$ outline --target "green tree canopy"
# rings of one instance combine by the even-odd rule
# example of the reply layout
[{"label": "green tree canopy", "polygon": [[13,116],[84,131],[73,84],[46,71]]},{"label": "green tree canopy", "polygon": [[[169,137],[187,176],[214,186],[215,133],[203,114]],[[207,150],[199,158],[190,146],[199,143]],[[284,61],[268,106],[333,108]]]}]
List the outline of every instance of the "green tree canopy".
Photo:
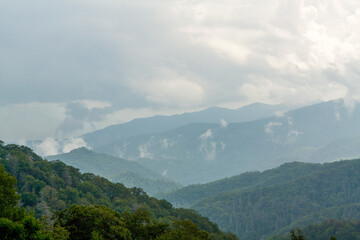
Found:
[{"label": "green tree canopy", "polygon": [[0,163],[0,217],[9,217],[9,215],[17,203],[20,197],[19,196],[16,192],[16,179],[9,174],[9,173],[5,172],[5,168]]},{"label": "green tree canopy", "polygon": [[104,206],[94,205],[96,206],[86,206],[74,205],[69,208],[61,211],[55,214],[56,218],[55,226],[58,225],[66,229],[70,234],[70,238],[73,240],[94,239],[119,240],[131,240],[131,234],[129,230],[125,227],[125,224],[120,214]]}]

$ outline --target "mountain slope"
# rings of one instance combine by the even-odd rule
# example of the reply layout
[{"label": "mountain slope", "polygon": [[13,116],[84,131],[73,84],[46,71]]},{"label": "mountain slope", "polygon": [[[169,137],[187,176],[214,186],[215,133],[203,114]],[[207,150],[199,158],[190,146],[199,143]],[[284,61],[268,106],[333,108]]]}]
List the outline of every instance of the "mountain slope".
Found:
[{"label": "mountain slope", "polygon": [[[155,172],[143,166],[136,162],[104,154],[94,152],[85,148],[79,148],[67,153],[47,157],[48,160],[59,160],[65,163],[80,169],[81,172],[87,172],[96,174],[104,177],[116,182],[120,182],[129,187],[140,187],[151,195],[158,193],[159,191],[158,185],[162,184],[164,190],[169,190],[167,191],[175,190],[181,187],[181,185],[163,177]],[[140,185],[135,185],[134,183],[138,184]]]},{"label": "mountain slope", "polygon": [[228,178],[223,179],[204,184],[190,185],[182,188],[173,192],[161,195],[165,199],[174,205],[180,207],[190,207],[199,201],[219,194],[224,192],[233,191],[239,191],[249,189],[265,187],[288,182],[292,181],[319,170],[322,166],[319,164],[293,162],[291,163],[286,163],[277,168],[272,169],[261,172],[257,171],[253,172],[248,172]]},{"label": "mountain slope", "polygon": [[[280,165],[285,162],[296,161],[316,161],[321,162],[337,159],[338,157],[347,155],[346,148],[339,148],[339,152],[335,159],[323,156],[320,150],[339,139],[356,138],[360,137],[360,108],[358,103],[350,113],[342,101],[331,101],[294,110],[281,115],[248,122],[231,123],[226,126],[213,123],[193,123],[160,133],[135,136],[94,149],[95,151],[107,153],[116,156],[120,156],[137,161],[143,165],[161,174],[167,172],[167,176],[183,184],[203,183],[249,171],[269,169]],[[354,146],[353,156],[360,152]]]},{"label": "mountain slope", "polygon": [[160,220],[164,223],[173,222],[178,219],[189,219],[196,224],[202,229],[210,233],[213,238],[218,240],[235,239],[231,234],[223,234],[216,225],[192,210],[186,209],[174,209],[169,202],[150,197],[140,189],[136,188],[130,189],[119,183],[112,183],[104,178],[89,173],[81,174],[78,170],[59,161],[48,162],[37,155],[30,149],[24,146],[10,145],[3,145],[0,140],[0,164],[4,165],[6,170],[14,176],[17,180],[18,192],[21,196],[21,205],[34,212],[39,217],[46,215],[51,216],[57,210],[61,210],[68,208],[74,204],[81,205],[103,205],[119,212],[133,212],[138,209],[144,209],[150,212],[152,217]]},{"label": "mountain slope", "polygon": [[[222,229],[234,232],[245,239],[265,239],[276,232],[283,231],[288,231],[292,228],[303,226],[310,222],[322,221],[329,218],[340,219],[360,219],[360,160],[352,160],[323,164],[324,165],[314,164],[314,170],[307,173],[300,171],[298,172],[294,171],[289,174],[298,176],[279,182],[280,178],[275,181],[271,181],[267,175],[269,171],[262,173],[262,177],[257,180],[253,185],[247,188],[234,186],[232,190],[225,191],[211,195],[193,203],[191,207],[218,224]],[[224,188],[233,181],[231,178],[222,182]],[[286,176],[287,171],[284,167],[282,176]],[[268,184],[263,184],[268,181]]]},{"label": "mountain slope", "polygon": [[94,132],[86,134],[83,137],[88,144],[94,148],[97,148],[107,144],[134,136],[144,134],[156,133],[165,131],[191,123],[197,122],[214,123],[220,123],[221,119],[227,122],[240,122],[249,121],[274,115],[277,111],[284,111],[288,109],[288,107],[281,105],[271,105],[259,103],[254,103],[235,110],[217,107],[213,107],[200,111],[168,116],[157,116],[133,120],[129,122],[110,126]]},{"label": "mountain slope", "polygon": [[153,177],[155,178],[160,177],[158,174],[143,166],[136,162],[100,153],[97,153],[93,151],[83,147],[78,149],[72,150],[71,152],[57,155],[49,156],[45,157],[49,160],[59,160],[65,163],[73,166],[80,169],[80,171],[85,172],[89,172],[107,177],[115,175],[119,173],[124,173],[129,171],[137,173],[145,177]]}]

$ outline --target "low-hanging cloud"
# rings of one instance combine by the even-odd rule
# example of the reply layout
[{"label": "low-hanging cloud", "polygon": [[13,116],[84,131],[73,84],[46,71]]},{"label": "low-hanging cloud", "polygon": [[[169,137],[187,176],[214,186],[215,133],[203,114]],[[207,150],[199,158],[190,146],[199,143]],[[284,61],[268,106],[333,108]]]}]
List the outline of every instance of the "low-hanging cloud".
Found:
[{"label": "low-hanging cloud", "polygon": [[211,129],[206,129],[208,130],[199,136],[200,142],[199,152],[203,154],[204,158],[208,161],[212,161],[216,160],[217,147],[217,143],[216,142],[212,140],[214,136],[213,137],[213,133]]},{"label": "low-hanging cloud", "polygon": [[281,122],[273,121],[268,123],[264,126],[264,129],[265,133],[269,134],[273,134],[274,132],[274,128],[282,126],[282,123]]},{"label": "low-hanging cloud", "polygon": [[150,149],[153,144],[152,140],[154,139],[151,139],[147,141],[138,147],[139,155],[140,158],[146,158],[153,159],[154,157],[153,153],[151,153]]},{"label": "low-hanging cloud", "polygon": [[227,123],[224,119],[220,119],[220,123],[223,128],[226,128],[228,125],[228,121]]},{"label": "low-hanging cloud", "polygon": [[89,149],[91,149],[83,139],[79,137],[75,137],[60,139],[56,139],[49,137],[44,140],[33,144],[34,151],[38,154],[42,156],[47,156],[59,154],[63,153],[67,153],[73,150],[81,147],[85,147]]}]

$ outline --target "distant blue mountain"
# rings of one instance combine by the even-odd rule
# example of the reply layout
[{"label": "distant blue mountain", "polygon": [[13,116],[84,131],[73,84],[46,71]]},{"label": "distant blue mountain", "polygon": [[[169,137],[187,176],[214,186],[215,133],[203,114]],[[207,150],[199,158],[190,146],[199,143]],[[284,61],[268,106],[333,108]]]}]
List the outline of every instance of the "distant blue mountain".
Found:
[{"label": "distant blue mountain", "polygon": [[[94,150],[134,160],[160,174],[165,174],[176,181],[185,184],[202,183],[238,174],[246,171],[257,170],[263,170],[278,166],[285,162],[295,161],[320,162],[335,160],[343,156],[360,154],[360,145],[357,149],[357,141],[351,146],[351,151],[340,143],[345,139],[360,137],[360,108],[358,103],[351,111],[345,107],[342,100],[321,103],[294,110],[275,116],[244,122],[231,123],[226,126],[216,123],[192,123],[166,131],[134,136],[99,147],[95,147]],[[332,156],[327,155],[328,151],[323,151],[327,146],[339,150]]]},{"label": "distant blue mountain", "polygon": [[152,196],[160,192],[168,192],[181,188],[180,184],[168,179],[136,162],[100,153],[95,152],[85,148],[79,148],[67,153],[45,157],[49,160],[59,160],[67,164],[77,168],[84,173],[89,172],[105,177],[114,182],[119,182],[128,187],[140,187],[150,195]]},{"label": "distant blue mountain", "polygon": [[84,135],[83,138],[91,147],[96,148],[137,135],[163,132],[168,130],[188,124],[197,122],[208,123],[220,123],[222,120],[228,123],[250,121],[262,118],[273,116],[276,112],[288,110],[288,107],[284,105],[271,105],[260,103],[254,103],[235,110],[217,107],[211,107],[201,111],[168,116],[157,116],[132,120],[132,121],[125,123],[110,126]]}]

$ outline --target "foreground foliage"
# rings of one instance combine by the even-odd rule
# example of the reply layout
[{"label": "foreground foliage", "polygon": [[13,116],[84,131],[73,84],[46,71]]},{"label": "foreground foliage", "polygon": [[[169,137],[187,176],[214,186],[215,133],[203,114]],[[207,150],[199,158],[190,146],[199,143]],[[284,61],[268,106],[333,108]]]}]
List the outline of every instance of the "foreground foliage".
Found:
[{"label": "foreground foliage", "polygon": [[[149,197],[145,192],[138,188],[130,189],[119,183],[112,183],[105,179],[88,173],[83,175],[76,169],[58,161],[49,162],[36,155],[28,147],[13,145],[5,145],[0,141],[0,164],[5,165],[0,167],[0,174],[1,178],[0,185],[0,225],[1,239],[52,239],[56,240],[81,239],[177,239],[178,234],[190,237],[187,239],[215,239],[224,240],[237,238],[231,234],[224,234],[216,225],[192,210],[184,209],[175,209],[166,201]],[[53,220],[41,221],[35,218],[30,211],[34,212],[36,217],[53,216]],[[15,191],[17,186],[19,195]],[[19,196],[21,197],[18,205]]]}]

